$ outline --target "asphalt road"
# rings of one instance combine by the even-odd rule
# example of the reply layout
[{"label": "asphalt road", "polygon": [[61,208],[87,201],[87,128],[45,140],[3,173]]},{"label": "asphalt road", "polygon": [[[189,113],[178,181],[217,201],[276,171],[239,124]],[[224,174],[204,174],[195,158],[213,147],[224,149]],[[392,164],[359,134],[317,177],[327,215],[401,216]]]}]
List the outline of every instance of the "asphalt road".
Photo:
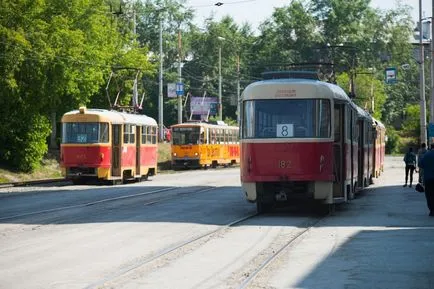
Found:
[{"label": "asphalt road", "polygon": [[333,215],[324,217],[300,210],[282,210],[266,215],[255,216],[255,205],[247,203],[241,193],[238,168],[190,171],[167,175],[159,175],[146,182],[117,186],[32,187],[0,189],[0,288],[239,288],[434,288],[434,218],[429,217],[423,194],[416,193],[413,189],[402,187],[404,170],[402,159],[387,157],[385,173],[369,188],[348,204],[338,207]]}]

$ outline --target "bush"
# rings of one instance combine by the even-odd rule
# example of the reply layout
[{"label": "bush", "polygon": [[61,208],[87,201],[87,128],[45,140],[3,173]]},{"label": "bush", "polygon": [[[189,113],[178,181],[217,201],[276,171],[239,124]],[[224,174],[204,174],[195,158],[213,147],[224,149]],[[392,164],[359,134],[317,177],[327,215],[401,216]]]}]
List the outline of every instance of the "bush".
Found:
[{"label": "bush", "polygon": [[393,127],[389,127],[386,129],[386,133],[387,139],[385,149],[386,154],[394,154],[399,152],[400,138],[398,134],[394,128]]},{"label": "bush", "polygon": [[33,115],[23,115],[23,118],[19,119],[13,119],[9,124],[10,133],[2,136],[3,143],[0,149],[2,153],[2,158],[8,165],[17,170],[24,172],[31,172],[39,167],[44,155],[48,152],[48,146],[46,142],[46,138],[50,133],[50,124],[47,118],[38,114]]}]

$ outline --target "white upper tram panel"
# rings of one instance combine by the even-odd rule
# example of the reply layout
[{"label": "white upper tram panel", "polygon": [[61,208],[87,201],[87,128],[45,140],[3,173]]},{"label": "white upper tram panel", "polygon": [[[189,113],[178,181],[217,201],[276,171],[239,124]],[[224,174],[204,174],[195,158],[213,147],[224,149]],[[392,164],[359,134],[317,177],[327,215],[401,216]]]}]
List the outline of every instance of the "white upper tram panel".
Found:
[{"label": "white upper tram panel", "polygon": [[140,114],[133,114],[122,112],[112,110],[96,109],[89,109],[85,108],[83,113],[79,110],[75,110],[65,113],[63,116],[67,118],[68,116],[84,114],[98,116],[102,120],[110,122],[114,124],[130,124],[141,125],[156,126],[157,124],[156,120],[148,116]]},{"label": "white upper tram panel", "polygon": [[304,79],[295,79],[287,78],[285,79],[276,79],[259,81],[251,84],[245,88],[242,96],[242,100],[267,99],[304,98],[315,98],[332,99],[347,103],[352,103],[352,102],[343,89],[336,85],[329,83],[316,80]]}]

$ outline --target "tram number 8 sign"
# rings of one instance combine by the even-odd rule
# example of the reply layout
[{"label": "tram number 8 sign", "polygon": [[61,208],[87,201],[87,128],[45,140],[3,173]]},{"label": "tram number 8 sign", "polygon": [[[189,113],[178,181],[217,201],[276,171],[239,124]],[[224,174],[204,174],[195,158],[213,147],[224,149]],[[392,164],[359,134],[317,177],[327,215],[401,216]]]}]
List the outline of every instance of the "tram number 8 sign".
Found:
[{"label": "tram number 8 sign", "polygon": [[294,135],[294,133],[293,124],[277,124],[277,137],[293,137]]}]

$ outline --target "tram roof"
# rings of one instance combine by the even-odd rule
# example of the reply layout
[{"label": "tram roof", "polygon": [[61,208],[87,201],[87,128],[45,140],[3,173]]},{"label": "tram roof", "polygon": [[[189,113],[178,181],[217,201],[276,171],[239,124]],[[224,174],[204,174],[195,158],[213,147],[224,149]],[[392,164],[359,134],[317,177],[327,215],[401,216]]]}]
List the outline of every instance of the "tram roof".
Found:
[{"label": "tram roof", "polygon": [[264,99],[265,91],[273,88],[275,91],[273,96],[269,96],[266,98],[298,98],[297,90],[302,90],[303,94],[299,96],[314,95],[320,98],[324,98],[335,99],[346,102],[352,102],[351,100],[342,88],[334,84],[329,83],[317,80],[293,78],[287,78],[283,79],[274,79],[258,81],[251,84],[246,87],[243,93],[243,99]]},{"label": "tram roof", "polygon": [[140,114],[133,114],[111,110],[99,109],[85,109],[85,113],[81,113],[80,110],[75,110],[65,113],[61,121],[65,121],[72,120],[75,116],[82,115],[92,115],[97,117],[103,121],[107,121],[116,124],[126,124],[149,125],[157,125],[156,120],[148,116]]},{"label": "tram roof", "polygon": [[229,128],[234,129],[234,128],[238,129],[238,126],[232,126],[227,124],[223,125],[219,124],[204,122],[199,121],[195,122],[187,122],[180,124],[175,124],[170,127],[189,127],[196,126],[207,127],[211,127],[225,129]]},{"label": "tram roof", "polygon": [[358,118],[364,118],[369,120],[373,122],[373,117],[366,111],[354,103],[352,103],[354,108],[356,109]]}]

